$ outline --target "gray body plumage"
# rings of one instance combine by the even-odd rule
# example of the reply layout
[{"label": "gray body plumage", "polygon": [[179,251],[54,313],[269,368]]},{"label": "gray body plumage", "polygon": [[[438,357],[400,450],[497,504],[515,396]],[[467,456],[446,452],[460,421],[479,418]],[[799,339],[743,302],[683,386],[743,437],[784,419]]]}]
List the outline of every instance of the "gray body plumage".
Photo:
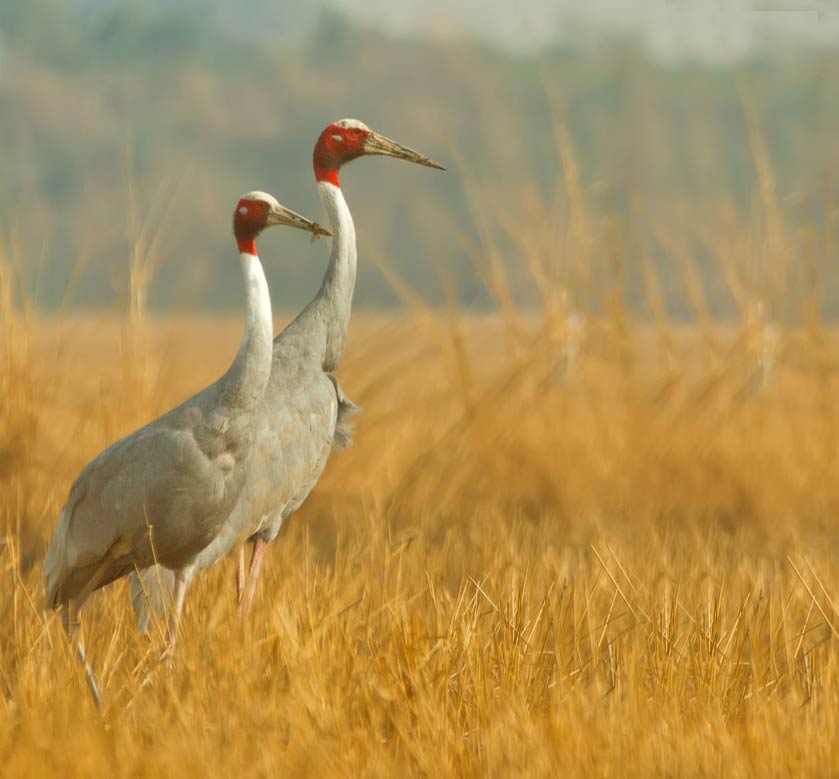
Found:
[{"label": "gray body plumage", "polygon": [[[275,540],[283,521],[301,505],[319,480],[331,451],[350,444],[349,415],[359,410],[343,393],[334,376],[342,356],[349,323],[356,270],[355,230],[340,189],[324,182],[319,187],[334,234],[329,266],[318,294],[274,341],[270,376],[263,400],[252,457],[243,490],[225,525],[211,543],[195,557],[194,571],[210,568],[246,539],[261,538],[268,542]],[[151,609],[160,616],[172,594],[173,576],[164,559],[160,565],[131,578],[131,595],[141,632],[147,628]]]},{"label": "gray body plumage", "polygon": [[173,570],[190,570],[200,552],[212,541],[229,517],[245,484],[255,436],[257,415],[270,372],[271,346],[271,315],[267,284],[257,257],[242,254],[247,300],[247,321],[241,347],[231,367],[219,380],[171,411],[108,447],[85,467],[70,490],[44,564],[48,607],[57,607],[125,575],[136,566],[143,569],[157,561]]}]

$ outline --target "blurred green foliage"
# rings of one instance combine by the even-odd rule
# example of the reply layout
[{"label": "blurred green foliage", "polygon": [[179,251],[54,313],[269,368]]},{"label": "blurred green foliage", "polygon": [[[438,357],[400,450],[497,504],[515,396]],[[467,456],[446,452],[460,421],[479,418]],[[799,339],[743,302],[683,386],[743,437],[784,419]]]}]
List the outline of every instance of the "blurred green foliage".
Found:
[{"label": "blurred green foliage", "polygon": [[[464,303],[481,305],[487,299],[467,256],[478,240],[475,190],[517,207],[532,195],[563,208],[556,186],[563,174],[556,145],[556,127],[567,123],[577,153],[583,190],[594,214],[626,215],[677,197],[696,204],[699,219],[703,202],[726,197],[747,216],[753,204],[757,178],[744,104],[754,105],[754,119],[769,149],[779,199],[794,204],[793,217],[816,223],[835,205],[839,168],[839,55],[767,59],[727,66],[692,63],[666,66],[650,62],[630,40],[599,47],[564,47],[529,55],[513,55],[474,42],[401,38],[354,27],[339,15],[325,14],[313,32],[298,42],[246,34],[258,17],[228,30],[193,0],[157,9],[141,3],[79,8],[60,0],[0,1],[0,118],[4,142],[0,148],[0,235],[11,257],[27,268],[29,289],[41,305],[51,308],[61,299],[76,262],[87,262],[73,302],[78,305],[108,305],[124,293],[129,255],[137,246],[158,256],[161,264],[149,298],[154,306],[237,307],[240,302],[239,272],[229,235],[229,211],[241,191],[267,189],[294,208],[317,218],[320,209],[310,170],[311,145],[326,122],[350,115],[450,166],[446,175],[386,160],[357,162],[341,175],[357,223],[360,243],[359,305],[391,305],[395,298],[369,257],[385,257],[418,292],[439,302],[441,277],[454,279]],[[269,236],[262,243],[277,305],[297,307],[317,288],[327,251],[325,242],[310,249],[300,236]],[[667,256],[658,259],[667,295]],[[499,246],[515,266],[515,245]],[[527,301],[530,294],[524,286],[513,294]]]}]

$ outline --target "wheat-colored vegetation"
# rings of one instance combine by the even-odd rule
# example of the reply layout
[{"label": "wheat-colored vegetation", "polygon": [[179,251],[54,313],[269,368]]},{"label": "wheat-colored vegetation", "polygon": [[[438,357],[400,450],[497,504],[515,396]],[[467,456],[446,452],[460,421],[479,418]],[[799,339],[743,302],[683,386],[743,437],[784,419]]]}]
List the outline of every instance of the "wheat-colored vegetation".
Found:
[{"label": "wheat-colored vegetation", "polygon": [[[79,666],[55,616],[44,613],[40,560],[73,476],[106,443],[169,407],[220,373],[236,347],[237,319],[147,316],[142,308],[143,262],[137,265],[127,315],[38,315],[20,301],[20,260],[11,252],[1,263],[0,424],[0,774],[17,777],[60,776],[685,776],[832,775],[839,772],[839,566],[837,562],[839,341],[818,316],[819,262],[835,254],[835,204],[826,204],[823,223],[795,227],[777,198],[759,137],[752,137],[759,185],[752,214],[745,216],[726,199],[709,199],[700,214],[674,199],[609,217],[588,208],[577,177],[571,140],[559,121],[555,138],[563,172],[552,198],[483,189],[468,194],[480,243],[462,247],[497,304],[494,315],[432,310],[383,262],[380,269],[406,301],[403,315],[356,315],[341,376],[346,392],[363,407],[354,448],[334,456],[319,487],[271,548],[254,610],[241,628],[235,618],[232,560],[199,578],[187,603],[177,658],[162,666],[163,630],[141,639],[134,629],[124,581],[96,595],[83,613],[84,639],[104,692],[103,710],[93,708]],[[663,304],[661,262],[675,275],[693,314],[690,325],[673,321]],[[700,260],[733,301],[738,316],[718,324],[709,312]],[[518,310],[511,290],[526,275],[540,299],[539,312]],[[640,282],[644,311],[626,309],[626,285]]]}]

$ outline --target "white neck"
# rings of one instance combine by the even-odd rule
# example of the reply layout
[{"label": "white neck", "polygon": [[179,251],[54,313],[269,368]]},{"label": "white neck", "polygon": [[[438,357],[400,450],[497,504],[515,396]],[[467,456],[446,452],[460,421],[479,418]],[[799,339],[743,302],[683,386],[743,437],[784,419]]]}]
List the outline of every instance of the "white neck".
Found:
[{"label": "white neck", "polygon": [[317,186],[334,236],[329,265],[317,297],[316,302],[324,317],[325,331],[324,370],[332,372],[337,369],[343,350],[349,323],[356,273],[356,238],[353,220],[340,188],[328,182],[318,182]]},{"label": "white neck", "polygon": [[227,375],[232,384],[231,402],[250,408],[256,408],[261,401],[270,375],[273,324],[269,291],[261,262],[257,256],[246,252],[240,252],[240,258],[244,280],[246,299],[245,306],[246,312],[245,327],[239,351]]}]

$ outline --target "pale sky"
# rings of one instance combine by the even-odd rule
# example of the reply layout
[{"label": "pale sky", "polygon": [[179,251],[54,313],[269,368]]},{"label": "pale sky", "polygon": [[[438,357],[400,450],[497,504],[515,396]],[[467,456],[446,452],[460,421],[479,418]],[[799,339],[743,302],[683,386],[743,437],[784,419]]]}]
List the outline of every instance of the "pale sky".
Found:
[{"label": "pale sky", "polygon": [[333,0],[332,5],[364,23],[400,32],[423,32],[441,36],[461,35],[466,32],[515,49],[529,49],[555,39],[577,39],[587,31],[594,43],[604,33],[629,33],[639,37],[652,54],[665,59],[692,57],[715,60],[731,60],[756,51],[775,51],[803,46],[839,47],[839,0],[362,0]]},{"label": "pale sky", "polygon": [[[251,15],[242,15],[239,6],[227,0],[191,0],[202,14],[212,13],[225,29],[249,36],[256,34],[279,41],[301,39],[312,29],[324,9],[334,8],[356,23],[402,34],[454,37],[469,35],[518,51],[528,51],[556,40],[586,41],[594,45],[617,32],[638,38],[649,52],[661,59],[672,61],[687,58],[727,62],[753,53],[795,51],[797,47],[839,47],[839,0],[250,0]],[[93,9],[142,0],[66,0]],[[148,7],[183,7],[183,0],[144,0]],[[260,19],[255,29],[253,18]]]}]

